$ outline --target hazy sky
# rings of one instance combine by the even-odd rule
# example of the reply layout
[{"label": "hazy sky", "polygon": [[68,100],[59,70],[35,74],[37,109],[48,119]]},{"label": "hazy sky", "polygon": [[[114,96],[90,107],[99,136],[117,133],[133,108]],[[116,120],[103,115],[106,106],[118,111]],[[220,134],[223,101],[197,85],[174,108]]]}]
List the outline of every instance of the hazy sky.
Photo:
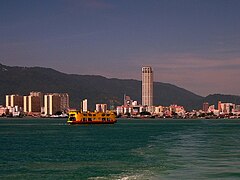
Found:
[{"label": "hazy sky", "polygon": [[154,72],[154,81],[164,82],[174,84],[194,92],[200,95],[207,95],[213,93],[220,93],[240,95],[240,0],[0,0],[0,62],[6,65],[50,67],[65,73],[100,75],[110,78],[141,79],[141,67],[145,65],[152,65]]}]

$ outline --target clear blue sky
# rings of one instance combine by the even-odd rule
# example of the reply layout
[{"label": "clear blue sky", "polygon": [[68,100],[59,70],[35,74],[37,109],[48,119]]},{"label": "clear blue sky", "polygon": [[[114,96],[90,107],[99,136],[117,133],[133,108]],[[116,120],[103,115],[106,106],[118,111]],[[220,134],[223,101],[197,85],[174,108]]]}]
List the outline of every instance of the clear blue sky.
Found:
[{"label": "clear blue sky", "polygon": [[240,94],[240,0],[234,0],[0,0],[0,62],[6,65],[50,67],[65,73],[100,75],[110,78],[141,79],[141,66],[150,65],[154,70],[154,80],[174,84],[194,92],[200,95],[207,95],[211,93]]}]

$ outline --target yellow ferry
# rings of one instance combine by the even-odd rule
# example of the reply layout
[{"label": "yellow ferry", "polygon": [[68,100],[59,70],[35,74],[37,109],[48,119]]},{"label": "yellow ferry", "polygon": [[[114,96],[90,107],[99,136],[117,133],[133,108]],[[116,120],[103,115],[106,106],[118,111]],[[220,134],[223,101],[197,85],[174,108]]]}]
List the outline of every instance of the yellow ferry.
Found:
[{"label": "yellow ferry", "polygon": [[102,113],[104,112],[88,112],[74,111],[70,111],[69,114],[67,122],[69,124],[112,124],[116,122],[117,122],[115,114],[112,112]]}]

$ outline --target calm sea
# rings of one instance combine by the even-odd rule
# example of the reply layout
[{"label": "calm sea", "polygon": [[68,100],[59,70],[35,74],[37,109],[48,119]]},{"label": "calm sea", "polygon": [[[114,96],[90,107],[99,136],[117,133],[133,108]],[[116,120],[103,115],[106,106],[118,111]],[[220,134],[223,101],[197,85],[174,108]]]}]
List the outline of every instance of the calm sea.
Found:
[{"label": "calm sea", "polygon": [[240,179],[240,120],[128,120],[119,120],[115,125],[76,125],[72,126],[65,123],[67,119],[0,119],[0,179],[113,179],[120,179],[124,180],[139,179],[221,179]]}]

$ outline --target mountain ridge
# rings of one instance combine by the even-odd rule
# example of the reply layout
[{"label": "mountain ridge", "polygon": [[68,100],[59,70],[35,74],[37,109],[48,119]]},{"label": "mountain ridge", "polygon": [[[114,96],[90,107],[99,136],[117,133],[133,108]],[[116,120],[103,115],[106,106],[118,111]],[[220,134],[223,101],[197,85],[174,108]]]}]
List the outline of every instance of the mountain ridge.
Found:
[{"label": "mountain ridge", "polygon": [[[57,92],[68,93],[70,97],[70,107],[80,108],[80,100],[87,98],[88,100],[90,109],[94,109],[96,103],[107,103],[109,107],[111,105],[115,106],[123,104],[123,95],[127,94],[133,99],[141,103],[141,81],[132,79],[107,78],[99,75],[90,75],[68,74],[50,68],[36,67],[5,66],[7,65],[0,64],[0,77],[1,75],[0,84],[0,104],[5,104],[5,94],[13,94],[28,95],[30,91],[53,92]],[[240,96],[226,95],[216,94],[203,97],[185,89],[169,83],[158,82],[154,82],[154,104],[166,106],[173,104],[183,105],[187,110],[198,109],[202,108],[202,103],[208,100],[210,104],[216,104],[220,99],[222,102],[231,100],[240,105]]]}]

